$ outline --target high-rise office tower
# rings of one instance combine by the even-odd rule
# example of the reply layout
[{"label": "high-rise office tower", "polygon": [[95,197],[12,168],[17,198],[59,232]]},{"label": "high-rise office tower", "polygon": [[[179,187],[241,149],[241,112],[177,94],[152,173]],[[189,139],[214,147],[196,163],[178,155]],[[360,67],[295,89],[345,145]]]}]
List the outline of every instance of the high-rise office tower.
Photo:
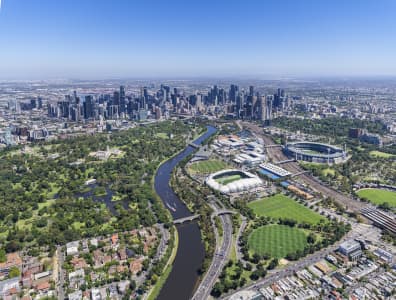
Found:
[{"label": "high-rise office tower", "polygon": [[250,86],[249,89],[249,96],[254,96],[254,86]]},{"label": "high-rise office tower", "polygon": [[121,113],[126,111],[126,103],[125,88],[124,86],[120,86],[120,109],[119,109]]},{"label": "high-rise office tower", "polygon": [[144,96],[148,96],[147,87],[143,87],[142,89],[141,87],[141,92],[139,104],[139,109],[146,109],[147,98]]},{"label": "high-rise office tower", "polygon": [[85,101],[83,105],[84,111],[84,119],[88,119],[93,117],[94,115],[94,104],[93,97],[89,95],[85,97]]},{"label": "high-rise office tower", "polygon": [[261,96],[260,99],[259,103],[260,103],[259,107],[260,111],[260,120],[264,122],[266,119],[267,103],[267,101],[266,96]]},{"label": "high-rise office tower", "polygon": [[42,109],[43,105],[42,98],[40,97],[38,97],[37,101],[38,99],[38,109]]},{"label": "high-rise office tower", "polygon": [[284,105],[285,99],[285,91],[282,89],[278,88],[277,91],[278,92],[274,95],[273,108],[279,111],[283,110],[285,103]]},{"label": "high-rise office tower", "polygon": [[237,85],[232,84],[230,87],[229,96],[230,102],[235,103],[236,101],[237,96],[239,89]]},{"label": "high-rise office tower", "polygon": [[118,106],[120,105],[120,92],[116,91],[115,91],[113,95],[113,105]]},{"label": "high-rise office tower", "polygon": [[243,92],[241,92],[237,94],[236,99],[236,108],[237,116],[238,118],[242,118],[244,115],[243,111],[244,109],[244,96],[245,96]]},{"label": "high-rise office tower", "polygon": [[31,99],[30,101],[30,105],[32,109],[38,108],[37,107],[37,103],[36,99]]},{"label": "high-rise office tower", "polygon": [[148,100],[149,96],[148,92],[148,88],[146,87],[144,87],[143,90],[143,96],[145,97],[146,101]]},{"label": "high-rise office tower", "polygon": [[258,118],[259,112],[259,103],[258,99],[259,95],[256,95],[252,96],[252,107],[251,118],[256,119]]},{"label": "high-rise office tower", "polygon": [[266,97],[266,117],[265,119],[268,124],[269,124],[272,118],[272,114],[273,106],[274,97],[271,95]]},{"label": "high-rise office tower", "polygon": [[226,102],[226,93],[224,89],[219,89],[218,96],[218,103],[221,104],[225,104]]}]

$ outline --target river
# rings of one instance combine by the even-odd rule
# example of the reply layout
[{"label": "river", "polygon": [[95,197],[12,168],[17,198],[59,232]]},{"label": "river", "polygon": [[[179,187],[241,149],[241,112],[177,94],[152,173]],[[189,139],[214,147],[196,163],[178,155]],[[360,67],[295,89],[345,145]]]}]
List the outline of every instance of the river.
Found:
[{"label": "river", "polygon": [[[202,265],[204,257],[204,247],[202,243],[200,230],[197,222],[191,222],[182,225],[178,225],[177,229],[179,237],[179,244],[172,270],[157,299],[162,300],[186,300],[191,298],[196,287],[198,279],[198,271]],[[192,215],[184,204],[175,194],[169,185],[172,171],[179,162],[190,154],[194,152],[194,147],[188,146],[179,154],[162,164],[157,171],[154,184],[156,193],[159,195],[165,206],[171,213],[174,219],[182,218]],[[207,131],[193,142],[196,144],[200,144],[209,137],[213,135],[217,130],[215,127],[207,126]]]}]

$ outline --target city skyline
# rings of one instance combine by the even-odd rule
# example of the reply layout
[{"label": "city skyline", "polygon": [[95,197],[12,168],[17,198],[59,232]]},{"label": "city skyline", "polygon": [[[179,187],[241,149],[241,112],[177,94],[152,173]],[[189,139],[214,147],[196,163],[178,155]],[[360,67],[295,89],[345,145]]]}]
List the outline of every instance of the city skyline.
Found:
[{"label": "city skyline", "polygon": [[122,300],[167,300],[396,299],[396,59],[396,37],[395,0],[203,0],[197,1],[167,0],[0,0],[0,300]]},{"label": "city skyline", "polygon": [[122,0],[114,2],[100,0],[74,1],[3,1],[0,13],[0,39],[2,43],[2,54],[0,58],[0,79],[90,78],[94,79],[154,77],[227,77],[250,76],[268,78],[275,76],[281,77],[340,76],[396,76],[396,62],[392,60],[396,42],[391,38],[396,32],[396,25],[392,15],[396,5],[394,1],[335,1],[327,2],[305,1],[251,1],[248,5],[240,1],[225,1],[190,3],[179,1],[148,1],[134,3]]}]

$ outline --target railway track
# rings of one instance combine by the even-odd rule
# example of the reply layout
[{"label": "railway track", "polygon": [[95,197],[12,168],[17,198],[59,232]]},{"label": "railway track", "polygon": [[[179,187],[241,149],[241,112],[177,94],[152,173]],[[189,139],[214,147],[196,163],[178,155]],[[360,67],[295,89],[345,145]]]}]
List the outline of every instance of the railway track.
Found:
[{"label": "railway track", "polygon": [[[299,176],[299,180],[303,182],[307,185],[314,190],[332,198],[338,203],[344,206],[348,210],[359,213],[365,205],[364,203],[357,201],[346,195],[326,185],[322,182],[312,176],[308,174],[303,174]],[[243,122],[243,126],[262,138],[265,144],[274,144],[273,139],[269,136],[264,134],[262,128],[254,124]],[[267,148],[267,153],[270,159],[272,159],[274,162],[287,160],[288,158],[283,152],[281,148],[274,147],[272,148]],[[297,162],[289,162],[282,165],[282,167],[292,173],[298,173],[304,170],[299,166]]]}]

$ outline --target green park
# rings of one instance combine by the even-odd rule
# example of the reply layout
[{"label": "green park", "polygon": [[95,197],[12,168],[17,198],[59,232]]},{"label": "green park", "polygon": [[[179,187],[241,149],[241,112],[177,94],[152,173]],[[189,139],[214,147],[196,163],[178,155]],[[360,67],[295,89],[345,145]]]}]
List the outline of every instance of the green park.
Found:
[{"label": "green park", "polygon": [[307,237],[303,230],[283,225],[267,225],[255,229],[250,235],[248,241],[249,248],[254,253],[261,255],[267,254],[271,256],[271,257],[280,258],[286,257],[287,254],[293,253],[298,250],[302,251],[307,244]]},{"label": "green park", "polygon": [[299,223],[305,222],[311,224],[315,224],[325,219],[320,215],[314,212],[308,208],[298,203],[289,197],[282,194],[276,194],[276,195],[251,202],[248,205],[253,211],[257,216],[265,216],[270,217],[276,219],[292,219]]},{"label": "green park", "polygon": [[221,160],[217,160],[213,159],[213,160],[200,161],[193,163],[189,166],[189,169],[190,173],[195,174],[208,174],[216,172],[227,168],[227,164]]},{"label": "green park", "polygon": [[[78,137],[64,141],[60,140],[36,144],[33,152],[21,151],[23,146],[7,148],[0,151],[0,191],[2,195],[0,202],[0,241],[7,252],[49,246],[53,248],[57,245],[87,237],[109,234],[116,231],[125,231],[155,224],[169,222],[169,217],[160,200],[155,197],[152,187],[152,179],[159,164],[185,147],[187,137],[195,128],[180,121],[166,122],[133,128],[124,131]],[[108,159],[101,159],[90,155],[98,151],[103,151],[108,147],[122,150],[123,155]],[[97,180],[91,185],[85,184],[92,179]],[[170,139],[163,138],[172,134],[174,138]]]},{"label": "green park", "polygon": [[387,190],[372,188],[368,188],[366,189],[362,189],[357,192],[357,194],[360,198],[365,199],[377,205],[380,205],[384,203],[388,203],[391,207],[396,207],[396,192]]}]

